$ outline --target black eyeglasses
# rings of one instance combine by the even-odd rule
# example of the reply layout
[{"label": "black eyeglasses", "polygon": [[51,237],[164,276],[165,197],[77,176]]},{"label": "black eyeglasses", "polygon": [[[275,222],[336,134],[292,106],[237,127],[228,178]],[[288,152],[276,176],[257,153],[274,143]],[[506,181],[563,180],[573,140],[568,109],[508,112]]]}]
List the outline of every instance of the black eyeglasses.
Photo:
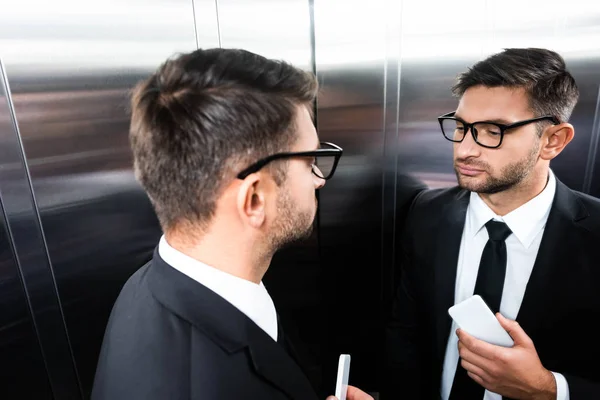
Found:
[{"label": "black eyeglasses", "polygon": [[343,152],[342,148],[332,143],[326,142],[321,142],[321,148],[316,150],[299,152],[290,152],[274,154],[264,158],[256,162],[238,174],[237,179],[244,179],[249,175],[258,171],[271,162],[275,160],[288,158],[301,157],[314,157],[314,161],[312,165],[312,172],[318,177],[326,180],[332,178],[340,158]]},{"label": "black eyeglasses", "polygon": [[490,148],[498,148],[502,143],[504,135],[507,130],[517,128],[532,123],[546,120],[550,121],[555,125],[560,123],[559,119],[554,116],[546,116],[538,117],[509,124],[502,124],[484,121],[480,121],[469,124],[459,118],[454,118],[455,112],[451,112],[438,117],[438,120],[443,134],[446,139],[453,142],[462,142],[470,129],[470,131],[476,143],[483,147]]}]

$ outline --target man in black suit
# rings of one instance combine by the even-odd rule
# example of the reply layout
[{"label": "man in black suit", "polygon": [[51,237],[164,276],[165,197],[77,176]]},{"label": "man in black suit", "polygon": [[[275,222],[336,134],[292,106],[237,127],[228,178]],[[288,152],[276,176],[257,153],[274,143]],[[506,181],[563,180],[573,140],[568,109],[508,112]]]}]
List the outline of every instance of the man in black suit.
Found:
[{"label": "man in black suit", "polygon": [[[294,67],[241,50],[213,49],[199,50],[168,60],[149,78],[137,85],[133,93],[130,136],[136,175],[152,202],[164,232],[153,258],[127,281],[114,306],[107,326],[96,374],[92,396],[93,400],[144,399],[262,399],[317,399],[316,394],[296,362],[291,348],[286,344],[273,303],[262,282],[274,252],[285,244],[304,237],[310,232],[317,207],[315,193],[333,174],[343,150],[332,144],[319,144],[310,111],[318,88],[315,77]],[[356,388],[349,388],[348,399],[372,399]]]},{"label": "man in black suit", "polygon": [[[578,99],[578,89],[561,56],[545,49],[508,49],[476,64],[460,76],[453,91],[460,98],[457,111],[438,117],[444,137],[454,143],[454,164],[459,187],[421,192],[413,202],[401,245],[403,254],[401,283],[398,289],[392,321],[388,330],[388,353],[387,390],[412,399],[474,400],[519,399],[600,399],[600,340],[592,325],[600,316],[600,204],[599,200],[569,189],[556,178],[549,167],[550,161],[561,153],[574,136],[574,127],[567,122]],[[511,348],[496,346],[477,339],[459,329],[449,316],[448,308],[474,295],[481,295],[515,343]]]}]

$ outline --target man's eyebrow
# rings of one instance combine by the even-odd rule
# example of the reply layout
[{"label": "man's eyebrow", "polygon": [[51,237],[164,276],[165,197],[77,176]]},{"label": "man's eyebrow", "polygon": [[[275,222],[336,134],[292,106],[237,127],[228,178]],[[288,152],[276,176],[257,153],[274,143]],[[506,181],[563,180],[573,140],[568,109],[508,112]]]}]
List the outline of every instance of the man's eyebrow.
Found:
[{"label": "man's eyebrow", "polygon": [[[502,125],[509,125],[513,123],[512,121],[509,121],[502,118],[498,118],[494,119],[491,119],[475,121],[476,122],[483,122],[494,123]],[[456,114],[455,113],[454,117],[465,122],[466,122],[460,115]]]}]

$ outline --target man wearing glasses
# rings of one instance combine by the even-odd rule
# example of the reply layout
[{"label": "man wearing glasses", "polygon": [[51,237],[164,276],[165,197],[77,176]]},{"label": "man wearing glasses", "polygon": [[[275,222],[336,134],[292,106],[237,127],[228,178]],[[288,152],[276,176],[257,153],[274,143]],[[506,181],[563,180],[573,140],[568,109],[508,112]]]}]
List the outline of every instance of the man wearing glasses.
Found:
[{"label": "man wearing glasses", "polygon": [[[568,121],[579,95],[578,89],[561,56],[545,49],[508,49],[478,63],[460,76],[453,90],[459,98],[457,110],[438,118],[444,138],[454,143],[454,165],[459,187],[421,192],[414,201],[402,241],[402,269],[393,318],[388,331],[388,390],[411,399],[473,400],[526,399],[600,399],[600,342],[597,331],[591,328],[600,315],[600,204],[598,199],[570,190],[556,178],[549,167],[550,161],[560,154],[573,138],[575,129]],[[515,342],[512,348],[496,346],[477,339],[457,327],[448,314],[449,308],[476,294],[482,297]]]},{"label": "man wearing glasses", "polygon": [[[92,400],[138,399],[262,399],[317,399],[316,394],[295,361],[285,341],[274,305],[262,282],[273,255],[284,244],[305,237],[310,233],[317,208],[315,193],[334,173],[343,149],[331,143],[319,143],[310,112],[317,92],[317,83],[314,76],[282,62],[278,62],[241,50],[213,49],[195,51],[167,61],[149,78],[137,85],[133,93],[130,135],[136,175],[152,202],[164,232],[153,258],[127,281],[114,306],[106,331],[96,373]],[[372,398],[354,387],[348,390],[348,400],[364,400]]]}]

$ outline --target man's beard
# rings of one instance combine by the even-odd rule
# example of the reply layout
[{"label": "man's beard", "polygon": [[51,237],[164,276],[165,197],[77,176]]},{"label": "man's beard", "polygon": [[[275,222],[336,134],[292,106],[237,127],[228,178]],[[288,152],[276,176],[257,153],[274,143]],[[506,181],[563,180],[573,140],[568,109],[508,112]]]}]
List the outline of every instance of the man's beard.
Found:
[{"label": "man's beard", "polygon": [[275,251],[291,243],[308,238],[312,233],[315,215],[313,210],[302,210],[296,206],[289,194],[287,190],[281,190],[277,202],[277,208],[278,216],[273,225],[273,234],[271,240],[272,249]]},{"label": "man's beard", "polygon": [[[533,169],[537,161],[539,147],[539,143],[538,146],[534,146],[529,154],[521,160],[512,163],[507,165],[503,168],[499,177],[488,176],[485,182],[470,182],[468,178],[462,177],[455,165],[455,171],[459,186],[470,191],[483,194],[493,194],[505,191],[519,185],[530,173]],[[458,160],[462,165],[480,168],[485,171],[491,170],[487,164],[477,163],[472,163],[462,160]]]}]

